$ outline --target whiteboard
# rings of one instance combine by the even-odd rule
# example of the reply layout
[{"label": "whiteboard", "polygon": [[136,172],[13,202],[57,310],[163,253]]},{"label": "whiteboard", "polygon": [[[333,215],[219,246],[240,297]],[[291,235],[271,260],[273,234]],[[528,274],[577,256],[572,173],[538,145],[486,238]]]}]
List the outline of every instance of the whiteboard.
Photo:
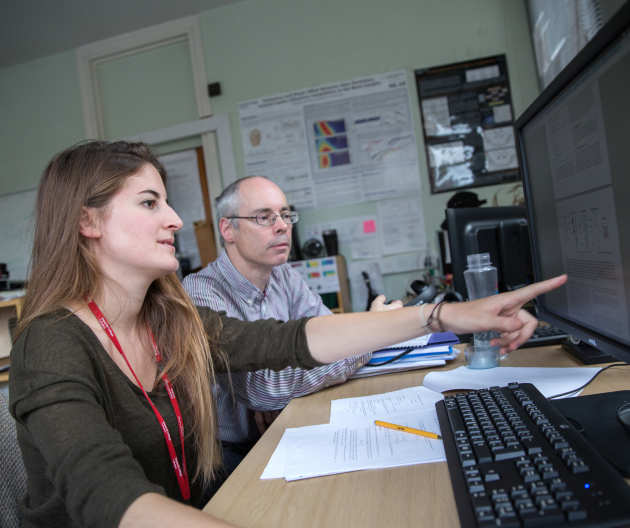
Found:
[{"label": "whiteboard", "polygon": [[36,189],[21,192],[8,194],[0,196],[0,262],[6,263],[10,274],[10,281],[21,281],[26,279],[32,246],[34,223],[34,216],[36,196]]}]

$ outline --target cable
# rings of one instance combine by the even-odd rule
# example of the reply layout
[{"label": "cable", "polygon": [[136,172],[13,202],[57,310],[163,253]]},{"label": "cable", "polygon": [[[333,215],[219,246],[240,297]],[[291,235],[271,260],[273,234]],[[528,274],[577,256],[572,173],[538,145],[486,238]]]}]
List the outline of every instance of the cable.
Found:
[{"label": "cable", "polygon": [[626,366],[630,366],[630,363],[615,363],[602,368],[589,379],[586,383],[579,387],[575,389],[548,397],[549,400],[572,394],[581,390],[588,386],[597,376],[606,370],[615,367]]},{"label": "cable", "polygon": [[416,349],[416,347],[411,347],[406,349],[401,353],[396,356],[385,361],[380,363],[368,363],[364,366],[369,367],[377,367],[385,365],[393,362],[403,357],[408,354],[412,351]]}]

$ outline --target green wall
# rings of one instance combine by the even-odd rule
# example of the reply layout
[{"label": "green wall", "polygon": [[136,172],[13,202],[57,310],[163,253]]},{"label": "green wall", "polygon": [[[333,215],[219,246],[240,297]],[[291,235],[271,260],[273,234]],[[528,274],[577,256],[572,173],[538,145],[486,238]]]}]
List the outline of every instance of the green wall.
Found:
[{"label": "green wall", "polygon": [[[248,0],[204,12],[199,17],[208,81],[221,81],[223,95],[212,99],[213,112],[230,114],[237,173],[243,173],[243,155],[238,125],[238,103],[248,99],[366,75],[405,69],[411,82],[414,69],[503,53],[507,56],[515,114],[521,113],[539,92],[524,0],[377,0],[302,1],[298,0]],[[84,133],[75,52],[71,50],[24,64],[0,70],[1,117],[0,122],[0,196],[34,188],[45,164],[55,152],[84,137]],[[452,193],[430,195],[424,149],[419,144],[419,165],[427,236],[432,240],[443,215],[444,206]],[[157,108],[143,113],[131,123],[125,124],[125,113],[120,111],[112,128],[122,136],[173,124],[172,108]],[[138,92],[141,80],[111,66],[108,75],[121,75],[119,85],[113,84],[106,103],[115,109],[118,97],[122,110]],[[303,225],[328,219],[374,212],[376,207],[368,204],[344,209],[305,211]],[[474,189],[490,202],[497,193],[500,206],[507,203],[507,185]],[[400,294],[414,275],[387,276],[387,289]],[[156,60],[156,79],[167,78],[182,65],[169,66]],[[410,98],[419,143],[422,139],[416,94],[412,88]],[[187,115],[194,105],[177,104]]]},{"label": "green wall", "polygon": [[[538,83],[524,0],[393,0],[387,3],[380,0],[307,1],[267,0],[234,4],[204,13],[200,18],[207,73],[210,81],[221,81],[224,95],[212,100],[213,112],[230,113],[237,170],[243,171],[243,152],[239,133],[237,103],[249,99],[367,75],[403,69],[408,70],[410,86],[414,86],[412,75],[414,69],[504,53],[507,57],[515,115],[519,115],[538,94]],[[444,216],[444,208],[452,193],[430,194],[424,150],[419,148],[419,162],[426,230],[433,252],[437,254],[436,232]],[[306,225],[332,219],[377,212],[375,204],[301,212],[299,231]],[[499,205],[511,205],[510,185],[484,187],[473,189],[490,204],[497,195]],[[418,276],[417,272],[392,275],[385,277],[385,290],[395,296],[401,295],[412,279]],[[422,141],[416,92],[411,88],[411,109],[415,116],[418,141]]]},{"label": "green wall", "polygon": [[97,84],[100,88],[104,120],[103,126],[106,139],[113,139],[142,133],[193,120],[198,117],[194,93],[190,55],[188,42],[182,41],[153,48],[131,55],[100,63],[96,67]]},{"label": "green wall", "polygon": [[[209,81],[221,81],[224,94],[212,100],[214,113],[229,113],[232,120],[237,169],[242,169],[242,150],[238,133],[237,102],[264,95],[404,68],[411,73],[413,69],[500,53],[507,54],[515,110],[518,115],[534,97],[538,90],[524,3],[520,0],[389,0],[340,0],[334,1],[249,0],[207,11],[199,16]],[[84,137],[75,52],[69,51],[0,70],[0,158],[2,169],[0,176],[0,195],[35,187],[43,166],[54,152]],[[158,109],[146,113],[146,121],[129,124],[129,134],[155,129],[160,122]],[[133,94],[135,78],[122,79],[118,93],[112,92],[112,97],[119,97],[121,106],[129,104],[126,98]],[[172,69],[156,63],[162,70],[161,79],[170,81]],[[164,126],[171,124],[169,109],[164,108]],[[423,186],[427,185],[424,169],[421,162]],[[417,104],[412,93],[412,103],[417,111]]]},{"label": "green wall", "polygon": [[70,51],[0,70],[0,195],[35,188],[45,165],[54,153],[84,137],[84,132],[75,51]]}]

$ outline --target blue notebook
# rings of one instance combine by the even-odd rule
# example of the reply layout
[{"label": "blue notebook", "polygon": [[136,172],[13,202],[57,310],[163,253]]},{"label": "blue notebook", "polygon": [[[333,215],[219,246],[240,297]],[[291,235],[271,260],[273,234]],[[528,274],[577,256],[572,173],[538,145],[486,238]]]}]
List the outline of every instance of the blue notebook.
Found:
[{"label": "blue notebook", "polygon": [[[440,359],[446,358],[450,359],[454,357],[454,352],[451,344],[445,344],[443,345],[433,345],[422,348],[415,349],[407,354],[396,360],[393,363],[415,362],[419,360]],[[381,350],[374,352],[371,359],[367,364],[370,365],[379,365],[394,358],[406,349],[389,349],[387,350]]]},{"label": "blue notebook", "polygon": [[409,350],[409,352],[400,358],[395,360],[393,363],[408,363],[426,360],[427,361],[435,359],[452,359],[455,353],[453,350],[452,345],[459,343],[459,339],[454,333],[448,332],[434,333],[417,338],[392,345],[373,352],[372,359],[366,364],[371,366],[378,365],[392,359],[404,351]]},{"label": "blue notebook", "polygon": [[422,348],[435,345],[448,344],[456,344],[460,342],[457,336],[451,332],[438,332],[423,336],[391,345],[378,350],[398,350],[406,348]]}]

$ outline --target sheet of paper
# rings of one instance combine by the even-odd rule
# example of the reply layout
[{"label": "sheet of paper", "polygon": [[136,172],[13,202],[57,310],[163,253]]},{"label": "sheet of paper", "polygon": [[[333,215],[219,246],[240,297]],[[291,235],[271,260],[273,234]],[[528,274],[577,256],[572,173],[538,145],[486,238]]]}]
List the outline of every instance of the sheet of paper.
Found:
[{"label": "sheet of paper", "polygon": [[[494,386],[502,386],[512,382],[525,382],[534,384],[539,391],[546,397],[574,390],[583,385],[602,368],[600,367],[552,368],[522,367],[500,367],[488,369],[470,369],[464,365],[453,370],[428,373],[422,384],[433,391],[442,392],[449,390],[464,389],[479,389]],[[577,396],[580,392],[576,392],[568,396]]]},{"label": "sheet of paper", "polygon": [[283,478],[285,470],[287,453],[290,448],[290,435],[287,435],[288,428],[284,433],[274,451],[260,477],[260,479],[268,479]]},{"label": "sheet of paper", "polygon": [[484,149],[486,151],[515,147],[514,130],[512,126],[506,126],[483,130],[482,134]]},{"label": "sheet of paper", "polygon": [[512,120],[512,115],[511,106],[508,104],[501,105],[497,105],[492,108],[494,121],[496,123],[507,122]]},{"label": "sheet of paper", "polygon": [[[442,441],[376,426],[371,421],[360,424],[339,425],[331,424],[320,425],[291,429],[287,429],[285,480],[294,480],[358,470],[394,467],[445,460]],[[396,417],[385,417],[386,421],[434,432],[440,432],[435,411],[425,411]]]},{"label": "sheet of paper", "polygon": [[424,117],[424,125],[426,136],[438,136],[447,135],[451,133],[450,115],[447,97],[436,97],[422,100],[422,106]]},{"label": "sheet of paper", "polygon": [[466,70],[466,82],[473,82],[493,78],[499,77],[500,73],[499,66],[494,65]]},{"label": "sheet of paper", "polygon": [[424,224],[424,219],[420,205],[420,199],[419,195],[378,202],[377,206],[382,227],[381,232],[382,254],[387,255],[408,252],[414,250],[420,250],[426,248],[427,242]]},{"label": "sheet of paper", "polygon": [[430,167],[440,167],[444,165],[450,165],[462,163],[466,161],[466,152],[464,143],[461,141],[456,141],[452,142],[439,144],[433,144],[428,146],[429,160]]},{"label": "sheet of paper", "polygon": [[[307,437],[312,433],[315,438],[330,437],[330,431],[324,432],[327,425],[336,431],[345,430],[372,430],[375,418],[399,424],[418,428],[434,432],[440,432],[434,403],[444,398],[440,394],[419,385],[387,393],[360,397],[331,400],[331,423],[286,430],[271,457],[260,478],[264,479],[283,478],[289,457],[302,437]],[[434,444],[438,441],[431,440],[428,450],[423,442],[420,442],[421,450],[416,456],[404,463],[394,464],[401,465],[433,461],[433,456],[443,457],[443,448]],[[350,469],[327,469],[333,473],[362,469],[354,466]],[[402,439],[413,443],[413,439]],[[410,436],[414,436],[407,433],[401,433]],[[331,458],[326,454],[326,460]],[[444,459],[438,457],[435,461]]]},{"label": "sheet of paper", "polygon": [[330,424],[346,424],[369,419],[383,419],[398,414],[404,414],[421,410],[435,410],[435,403],[443,398],[442,394],[420,386],[416,386],[381,394],[331,400]]},{"label": "sheet of paper", "polygon": [[411,253],[391,255],[387,255],[378,260],[378,264],[383,274],[392,274],[418,270],[423,268],[425,259],[428,252],[426,248],[420,251]]},{"label": "sheet of paper", "polygon": [[516,149],[515,147],[510,147],[508,148],[492,150],[486,152],[485,165],[486,170],[493,171],[503,170],[518,167],[518,161]]},{"label": "sheet of paper", "polygon": [[427,345],[431,337],[431,334],[425,334],[425,335],[391,345],[383,348],[386,349],[402,349],[412,347],[423,347]]},{"label": "sheet of paper", "polygon": [[373,293],[379,294],[384,293],[384,281],[378,261],[350,261],[348,268],[348,275],[350,282],[350,286],[353,311],[357,312],[361,311],[365,311],[369,309],[367,302],[368,298],[368,292],[366,283],[362,273],[367,273]]},{"label": "sheet of paper", "polygon": [[394,373],[427,368],[443,366],[446,364],[446,359],[454,359],[454,357],[447,358],[436,358],[420,360],[413,362],[407,362],[401,363],[395,362],[387,365],[372,367],[363,367],[353,373],[350,377],[350,379],[356,379],[384,374]]},{"label": "sheet of paper", "polygon": [[304,229],[304,240],[311,238],[315,238],[323,241],[322,232],[329,229],[334,229],[337,231],[339,246],[343,250],[349,249],[352,255],[352,259],[380,258],[381,254],[380,241],[380,226],[378,218],[374,215],[364,215],[320,223],[312,224]]},{"label": "sheet of paper", "polygon": [[4,291],[0,292],[0,301],[12,300],[13,299],[25,296],[27,290],[23,289],[15,289],[17,290],[12,290]]}]

